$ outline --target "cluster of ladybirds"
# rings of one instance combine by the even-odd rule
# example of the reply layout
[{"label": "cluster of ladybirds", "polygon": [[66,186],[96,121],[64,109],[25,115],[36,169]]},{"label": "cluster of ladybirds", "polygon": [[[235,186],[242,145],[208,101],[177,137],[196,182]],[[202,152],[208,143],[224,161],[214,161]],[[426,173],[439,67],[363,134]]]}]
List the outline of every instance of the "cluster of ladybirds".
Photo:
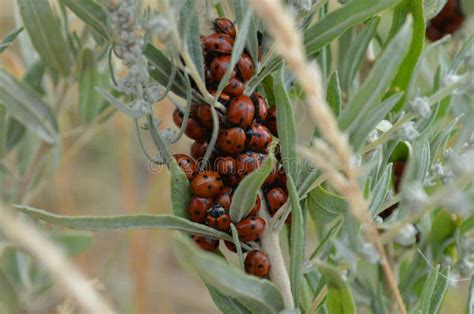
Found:
[{"label": "cluster of ladybirds", "polygon": [[452,34],[461,28],[464,23],[465,18],[462,10],[460,0],[448,0],[442,10],[435,17],[430,20],[427,26],[426,35],[429,40],[434,41],[438,40],[448,34]]},{"label": "cluster of ladybirds", "polygon": [[[192,104],[189,119],[185,129],[185,134],[195,141],[192,145],[190,155],[178,154],[174,156],[178,164],[191,182],[190,187],[193,195],[188,206],[189,219],[224,232],[230,232],[231,221],[229,214],[233,193],[242,179],[251,172],[258,168],[268,153],[268,147],[272,140],[272,135],[277,136],[275,107],[270,108],[262,95],[255,93],[249,96],[244,95],[244,83],[252,77],[255,71],[255,64],[247,52],[243,52],[236,66],[233,70],[230,80],[220,96],[219,101],[226,106],[226,113],[218,111],[219,121],[219,133],[217,143],[206,165],[199,163],[207,149],[213,127],[211,110],[208,104]],[[219,18],[213,21],[215,33],[201,37],[201,44],[203,48],[206,66],[206,87],[212,95],[229,67],[236,31],[233,23],[225,18]],[[255,205],[247,216],[237,223],[236,227],[240,241],[246,243],[258,241],[264,230],[266,222],[258,214],[262,202],[266,201],[269,212],[273,214],[287,201],[286,177],[279,164],[264,182],[265,201],[257,197]],[[259,249],[246,252],[245,265],[246,272],[263,278],[267,276],[270,268],[268,255]],[[202,249],[213,252],[219,248],[219,240],[193,235],[194,240]],[[183,113],[176,109],[173,115],[174,123],[180,127],[184,121]],[[223,241],[230,251],[237,252],[233,242]]]}]

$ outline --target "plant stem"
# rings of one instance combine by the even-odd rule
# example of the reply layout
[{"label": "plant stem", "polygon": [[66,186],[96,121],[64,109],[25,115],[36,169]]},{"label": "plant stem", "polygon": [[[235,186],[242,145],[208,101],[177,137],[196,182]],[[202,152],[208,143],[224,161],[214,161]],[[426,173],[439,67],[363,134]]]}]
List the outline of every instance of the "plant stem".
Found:
[{"label": "plant stem", "polygon": [[307,313],[308,314],[310,314],[315,313],[318,307],[321,303],[328,292],[328,290],[327,286],[324,286],[314,300],[310,308]]}]

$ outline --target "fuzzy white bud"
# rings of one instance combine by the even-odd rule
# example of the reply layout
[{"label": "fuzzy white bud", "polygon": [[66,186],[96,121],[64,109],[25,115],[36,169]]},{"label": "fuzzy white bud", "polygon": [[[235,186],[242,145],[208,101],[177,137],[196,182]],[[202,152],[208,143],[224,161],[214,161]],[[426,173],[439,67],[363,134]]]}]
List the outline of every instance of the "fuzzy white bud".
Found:
[{"label": "fuzzy white bud", "polygon": [[399,234],[395,237],[395,241],[399,244],[403,246],[408,246],[412,245],[416,243],[416,237],[417,231],[413,224],[407,224],[409,225],[405,225],[400,231]]},{"label": "fuzzy white bud", "polygon": [[431,110],[430,102],[428,97],[417,97],[409,103],[409,107],[412,112],[416,115],[423,118],[426,118],[430,116],[432,111]]},{"label": "fuzzy white bud", "polygon": [[410,142],[414,140],[419,137],[419,133],[416,129],[415,124],[413,121],[409,121],[402,126],[398,132],[398,135],[401,140],[408,141]]}]

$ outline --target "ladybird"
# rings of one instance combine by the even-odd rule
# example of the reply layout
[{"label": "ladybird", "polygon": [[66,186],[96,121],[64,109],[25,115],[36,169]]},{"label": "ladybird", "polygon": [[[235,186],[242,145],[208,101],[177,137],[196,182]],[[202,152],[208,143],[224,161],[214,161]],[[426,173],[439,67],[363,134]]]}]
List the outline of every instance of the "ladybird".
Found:
[{"label": "ladybird", "polygon": [[287,199],[287,195],[285,191],[281,188],[277,187],[269,190],[266,195],[267,202],[269,209],[271,213],[275,213],[278,209],[286,203]]},{"label": "ladybird", "polygon": [[253,61],[251,57],[246,53],[244,52],[241,56],[238,62],[238,69],[240,76],[244,82],[249,80],[253,75],[255,70],[255,66]]},{"label": "ladybird", "polygon": [[229,82],[225,87],[223,91],[227,94],[233,97],[239,96],[243,94],[244,88],[244,84],[238,79],[234,77]]},{"label": "ladybird", "polygon": [[260,210],[261,206],[261,200],[259,195],[257,195],[257,197],[256,202],[254,206],[247,216],[248,217],[258,216],[257,215]]},{"label": "ladybird", "polygon": [[235,187],[239,184],[242,179],[242,177],[236,174],[231,174],[224,176],[224,178],[223,179],[226,185],[231,187]]},{"label": "ladybird", "polygon": [[268,115],[269,107],[265,99],[262,95],[258,93],[254,93],[251,97],[255,107],[255,116],[256,120],[260,122],[264,122],[266,119]]},{"label": "ladybird", "polygon": [[267,254],[262,251],[258,250],[253,250],[248,253],[246,257],[244,262],[245,268],[246,273],[262,278],[264,278],[268,275],[270,268],[269,258]]},{"label": "ladybird", "polygon": [[[203,105],[198,106],[197,112],[197,116],[201,125],[209,129],[213,129],[213,124],[212,113],[210,105],[206,104],[201,104]],[[219,118],[219,114],[218,112],[218,116]]]},{"label": "ladybird", "polygon": [[265,121],[265,125],[271,132],[274,136],[278,137],[277,125],[276,112],[276,107],[271,107],[268,111],[267,117]]},{"label": "ladybird", "polygon": [[225,18],[216,18],[213,22],[214,29],[216,33],[222,33],[230,36],[233,38],[237,37],[236,36],[236,30],[234,24],[229,19]]},{"label": "ladybird", "polygon": [[192,236],[192,238],[197,245],[202,249],[210,252],[214,252],[218,249],[219,245],[219,240],[215,239],[208,238],[203,236]]},{"label": "ladybird", "polygon": [[176,126],[181,127],[183,120],[183,116],[181,112],[177,109],[175,109],[173,113],[173,120]]},{"label": "ladybird", "polygon": [[245,218],[238,223],[237,223],[236,227],[239,237],[240,241],[247,242],[254,241],[260,238],[264,230],[265,226],[265,220],[259,217],[248,217],[250,218]]},{"label": "ladybird", "polygon": [[[215,81],[220,81],[224,76],[231,63],[231,56],[229,55],[221,55],[223,56],[218,56],[213,59],[210,65],[210,69],[212,77]],[[234,69],[233,69],[231,74],[231,78],[234,78],[236,74],[236,70]]]},{"label": "ladybird", "polygon": [[227,212],[230,208],[232,197],[232,193],[233,191],[231,187],[226,186],[223,191],[217,198],[216,200],[217,204],[221,205]]},{"label": "ladybird", "polygon": [[188,179],[192,179],[194,176],[197,170],[197,166],[195,161],[191,157],[184,154],[175,154],[174,157],[177,162],[177,163],[183,171]]},{"label": "ladybird", "polygon": [[[224,241],[224,243],[227,249],[235,253],[237,252],[237,251],[236,247],[234,243],[230,241]],[[241,247],[242,251],[243,252],[245,253],[246,252],[245,248]]]},{"label": "ladybird", "polygon": [[238,127],[234,127],[232,128],[220,130],[218,139],[217,143],[220,150],[226,153],[235,154],[239,153],[245,149],[246,136],[245,132],[242,128]]},{"label": "ladybird", "polygon": [[192,222],[205,223],[207,214],[207,210],[212,206],[213,200],[212,198],[193,196],[190,201],[188,205],[188,212]]},{"label": "ladybird", "polygon": [[[209,136],[209,132],[198,123],[194,118],[190,117],[186,126],[185,130],[185,134],[190,138],[195,140],[199,142],[202,142],[206,140]],[[178,127],[182,127],[181,126],[183,122],[183,115],[176,109],[173,114],[173,120]]]},{"label": "ladybird", "polygon": [[212,34],[201,38],[201,42],[203,46],[204,52],[214,52],[226,54],[231,54],[233,47],[234,43],[234,39],[230,36],[226,34],[219,33],[217,34]]},{"label": "ladybird", "polygon": [[202,158],[204,155],[208,146],[208,143],[206,142],[199,142],[195,141],[191,146],[190,153],[193,158],[198,159]]},{"label": "ladybird", "polygon": [[275,165],[275,167],[266,179],[263,184],[263,186],[267,187],[275,185],[278,182],[279,178],[279,172]]},{"label": "ladybird", "polygon": [[[220,93],[219,100],[220,101],[224,103],[227,103],[229,101],[231,97],[224,91]],[[217,91],[214,89],[209,89],[209,93],[214,97],[215,97]]]},{"label": "ladybird", "polygon": [[239,126],[245,128],[251,124],[254,118],[255,108],[253,102],[248,96],[242,95],[232,99],[227,110],[226,114],[227,120],[230,124]]},{"label": "ladybird", "polygon": [[256,169],[260,166],[264,158],[264,155],[250,151],[238,155],[236,159],[236,173],[241,176],[244,177]]},{"label": "ladybird", "polygon": [[218,230],[223,231],[229,231],[231,222],[230,217],[222,206],[218,204],[215,204],[208,209],[207,213],[206,224],[211,227]]},{"label": "ladybird", "polygon": [[261,124],[257,123],[253,123],[246,131],[246,134],[249,148],[255,151],[261,152],[265,151],[268,146],[272,141],[272,137],[271,133],[268,128]]},{"label": "ladybird", "polygon": [[197,174],[193,179],[190,186],[192,191],[194,195],[202,197],[215,197],[223,191],[224,187],[223,182],[221,178],[217,172],[211,171],[204,171]]},{"label": "ladybird", "polygon": [[227,157],[219,157],[216,159],[215,166],[216,171],[221,175],[226,175],[235,173],[235,169],[236,165],[235,159],[229,156]]}]

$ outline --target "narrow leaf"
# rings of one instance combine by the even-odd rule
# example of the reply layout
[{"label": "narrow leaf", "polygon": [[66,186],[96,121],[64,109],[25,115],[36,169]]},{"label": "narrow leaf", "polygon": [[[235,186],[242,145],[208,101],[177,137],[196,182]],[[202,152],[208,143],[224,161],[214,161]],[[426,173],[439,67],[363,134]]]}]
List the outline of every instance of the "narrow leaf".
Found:
[{"label": "narrow leaf", "polygon": [[215,304],[219,309],[222,313],[237,314],[250,314],[251,312],[242,304],[236,300],[222,293],[217,289],[209,285],[206,285],[210,295]]},{"label": "narrow leaf", "polygon": [[332,110],[335,116],[338,117],[340,113],[342,104],[341,95],[341,90],[338,73],[336,70],[331,76],[328,83],[326,98],[327,102]]},{"label": "narrow leaf", "polygon": [[307,207],[314,221],[319,224],[327,224],[331,222],[345,213],[347,209],[347,202],[341,197],[335,194],[333,194],[321,187],[317,187],[312,191],[309,194],[307,201]]},{"label": "narrow leaf", "polygon": [[296,128],[293,108],[285,85],[284,73],[283,68],[274,82],[274,93],[275,93],[278,133],[279,140],[283,165],[287,175],[292,176],[294,182],[298,181],[299,169],[299,162],[296,151],[297,139]]},{"label": "narrow leaf", "polygon": [[169,164],[169,168],[171,172],[171,199],[172,207],[174,215],[184,218],[188,218],[188,214],[187,209],[191,196],[189,185],[189,180],[179,166],[174,158],[171,158]]},{"label": "narrow leaf", "polygon": [[238,222],[249,213],[255,204],[258,192],[263,183],[273,169],[274,165],[276,161],[273,153],[270,153],[259,168],[255,170],[245,177],[238,186],[232,198],[231,206],[229,212],[231,219],[234,223]]},{"label": "narrow leaf", "polygon": [[[248,30],[246,38],[246,47],[255,65],[258,65],[258,48],[257,27],[253,13],[249,22]],[[243,28],[245,17],[248,11],[252,7],[248,5],[245,0],[234,0],[233,3],[236,16],[237,23],[239,27],[239,32],[241,32]]]},{"label": "narrow leaf", "polygon": [[135,111],[127,105],[125,104],[121,101],[110,94],[110,93],[103,89],[97,86],[96,91],[103,97],[118,110],[128,115],[133,118],[138,118],[142,116],[142,114],[138,112]]},{"label": "narrow leaf", "polygon": [[450,267],[448,266],[439,272],[439,276],[438,277],[432,294],[431,299],[430,305],[428,313],[439,313],[445,296],[448,288],[448,282]]},{"label": "narrow leaf", "polygon": [[107,20],[107,16],[102,6],[93,0],[60,0],[60,2],[70,9],[75,15],[99,34],[106,39],[109,37],[106,24]]},{"label": "narrow leaf", "polygon": [[467,313],[470,314],[474,314],[474,273],[471,277],[470,288],[469,287],[468,298]]},{"label": "narrow leaf", "polygon": [[325,276],[327,283],[328,290],[327,299],[327,305],[329,313],[340,313],[349,314],[356,313],[356,309],[353,297],[350,288],[341,276],[340,272],[332,266],[328,265],[329,264],[318,263],[318,270]]},{"label": "narrow leaf", "polygon": [[82,52],[81,61],[81,67],[79,77],[79,106],[82,119],[86,122],[91,122],[96,116],[99,111],[100,111],[103,100],[100,94],[94,89],[101,85],[101,78],[93,51],[87,48]]},{"label": "narrow leaf", "polygon": [[4,51],[7,47],[11,45],[15,38],[22,32],[24,28],[22,27],[12,31],[6,35],[0,44],[0,53]]},{"label": "narrow leaf", "polygon": [[426,280],[423,287],[419,305],[418,308],[421,313],[432,313],[434,312],[430,312],[430,307],[433,295],[435,289],[439,274],[439,265],[436,266],[436,267]]},{"label": "narrow leaf", "polygon": [[383,10],[388,8],[398,3],[401,0],[353,0],[338,9],[333,11],[327,15],[318,22],[308,28],[304,32],[304,39],[306,50],[308,54],[314,53],[331,42],[351,27],[361,23]]},{"label": "narrow leaf", "polygon": [[8,117],[6,125],[6,136],[4,144],[5,152],[5,153],[11,150],[15,145],[19,143],[26,133],[26,128],[19,122],[15,119],[11,117]]},{"label": "narrow leaf", "polygon": [[40,137],[43,140],[51,144],[56,143],[58,135],[58,128],[56,120],[50,109],[41,99],[39,95],[24,83],[17,80],[6,71],[0,69],[0,102],[5,105],[9,114]]},{"label": "narrow leaf", "polygon": [[61,26],[58,18],[53,12],[49,4],[48,0],[18,0],[20,11],[24,25],[28,33],[33,45],[37,51],[45,65],[52,70],[66,76],[70,73],[70,67],[71,61],[69,48],[65,39],[61,32]]},{"label": "narrow leaf", "polygon": [[377,215],[381,209],[387,197],[389,189],[391,185],[392,171],[392,164],[388,164],[385,169],[382,175],[376,184],[371,193],[371,199],[369,208],[369,212],[371,216]]},{"label": "narrow leaf", "polygon": [[375,64],[369,75],[357,92],[350,100],[346,108],[342,112],[339,118],[339,125],[342,129],[346,129],[351,126],[359,126],[362,121],[366,119],[368,112],[378,104],[383,95],[389,87],[408,49],[407,48],[412,33],[411,29],[412,19],[409,19],[401,30],[389,44]]},{"label": "narrow leaf", "polygon": [[137,229],[153,229],[155,228],[176,230],[195,235],[199,235],[232,241],[232,238],[227,234],[201,224],[195,223],[183,218],[170,215],[158,215],[146,214],[128,215],[106,216],[70,216],[60,215],[26,206],[15,206],[18,210],[32,217],[46,221],[50,223],[60,225],[68,228],[84,230],[114,230]]},{"label": "narrow leaf", "polygon": [[191,240],[181,236],[176,242],[175,249],[178,261],[188,270],[198,274],[206,284],[216,288],[219,292],[236,300],[243,304],[253,313],[277,313],[284,309],[284,303],[281,295],[279,291],[270,281],[259,279],[257,277],[249,275],[225,262],[222,258],[199,249]]}]

